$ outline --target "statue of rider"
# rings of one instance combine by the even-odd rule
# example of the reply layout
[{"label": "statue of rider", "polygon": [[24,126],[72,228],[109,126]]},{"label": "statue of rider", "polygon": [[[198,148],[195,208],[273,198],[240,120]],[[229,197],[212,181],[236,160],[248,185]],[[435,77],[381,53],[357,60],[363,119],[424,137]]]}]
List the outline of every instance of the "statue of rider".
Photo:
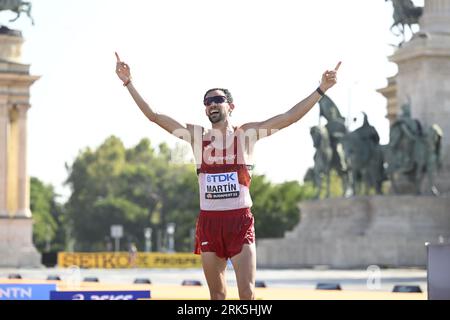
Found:
[{"label": "statue of rider", "polygon": [[402,113],[399,117],[393,124],[390,131],[390,150],[393,154],[393,164],[394,168],[398,169],[402,172],[408,172],[412,170],[414,165],[413,158],[414,147],[418,140],[423,136],[422,128],[419,121],[411,117],[411,109],[409,103],[405,103],[402,107]]}]

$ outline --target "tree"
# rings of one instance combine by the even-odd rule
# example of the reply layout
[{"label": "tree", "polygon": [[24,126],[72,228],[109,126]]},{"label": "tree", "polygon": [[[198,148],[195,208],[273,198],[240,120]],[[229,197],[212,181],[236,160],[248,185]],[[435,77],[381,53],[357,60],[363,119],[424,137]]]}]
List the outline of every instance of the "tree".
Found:
[{"label": "tree", "polygon": [[268,181],[264,175],[254,175],[252,179],[251,192],[253,203],[252,211],[255,217],[255,229],[257,234],[257,238],[265,238],[282,237],[286,231],[291,229],[299,223],[299,214],[298,203],[303,200],[312,199],[314,195],[313,190],[309,185],[301,185],[296,181],[290,181],[279,184],[273,184]]},{"label": "tree", "polygon": [[62,251],[65,247],[66,235],[65,224],[66,218],[63,210],[63,206],[56,201],[57,195],[54,191],[53,186],[45,184],[37,178],[31,176],[30,183],[30,208],[33,214],[33,241],[39,251],[43,252],[56,251]]},{"label": "tree", "polygon": [[[139,248],[144,249],[144,228],[151,227],[154,231],[152,235],[154,244],[160,237],[164,248],[167,223],[176,223],[175,238],[175,250],[180,251],[193,251],[191,230],[195,227],[199,209],[198,181],[194,164],[187,162],[171,161],[173,154],[178,152],[176,148],[171,150],[165,143],[154,149],[148,139],[143,139],[134,147],[126,149],[118,137],[111,136],[95,150],[88,149],[82,150],[71,166],[67,166],[69,174],[67,184],[72,188],[72,193],[66,205],[67,215],[72,237],[76,240],[75,250],[92,251],[105,250],[105,240],[112,224],[120,224],[124,226],[125,240],[136,243]],[[254,203],[252,210],[255,216],[257,234],[259,238],[283,236],[284,232],[294,227],[298,222],[299,217],[297,205],[299,201],[312,197],[312,189],[293,181],[277,185],[268,182],[265,176],[253,175],[251,192]]]},{"label": "tree", "polygon": [[123,224],[127,239],[137,243],[138,247],[144,248],[144,227],[154,227],[154,244],[159,230],[164,235],[167,221],[177,223],[176,238],[177,250],[189,250],[189,241],[186,240],[189,235],[190,228],[195,224],[195,218],[198,213],[198,195],[195,168],[189,164],[170,163],[171,150],[166,144],[162,144],[155,150],[148,139],[142,139],[134,148],[126,149],[120,139],[112,136],[95,150],[86,149],[80,153],[71,166],[67,166],[69,173],[67,184],[72,188],[72,194],[66,206],[71,223],[73,235],[77,244],[76,250],[105,250],[104,238],[108,236],[111,224]]}]

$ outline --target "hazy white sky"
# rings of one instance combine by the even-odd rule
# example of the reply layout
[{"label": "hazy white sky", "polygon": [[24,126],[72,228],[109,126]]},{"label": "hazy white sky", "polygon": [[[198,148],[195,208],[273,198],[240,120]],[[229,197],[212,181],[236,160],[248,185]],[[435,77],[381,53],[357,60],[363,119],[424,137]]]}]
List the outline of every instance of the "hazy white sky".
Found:
[{"label": "hazy white sky", "polygon": [[[337,85],[327,93],[336,103],[344,116],[361,118],[361,111],[365,111],[380,134],[382,143],[388,143],[388,122],[386,118],[386,100],[375,90],[387,86],[386,78],[395,74],[397,69],[387,58],[393,51],[391,43],[399,43],[389,30],[392,23],[392,5],[384,0],[310,0],[163,0],[157,1],[129,0],[125,1],[103,0],[34,0],[32,12],[36,24],[33,28],[25,15],[8,27],[22,30],[26,41],[23,47],[23,62],[31,64],[31,73],[42,77],[31,88],[31,107],[28,118],[29,174],[54,185],[57,191],[66,196],[69,191],[61,185],[67,176],[64,163],[72,163],[78,152],[88,146],[95,148],[109,136],[114,134],[122,139],[127,147],[135,146],[142,137],[148,137],[155,146],[164,140],[173,146],[177,140],[145,118],[115,75],[115,50],[130,65],[135,85],[154,108],[181,121],[209,126],[202,103],[203,94],[208,88],[221,87],[229,88],[235,99],[236,110],[233,114],[234,125],[265,119],[287,110],[311,93],[317,86],[323,71],[334,67],[338,61],[342,61]],[[299,122],[258,143],[256,150],[256,172],[267,175],[272,181],[301,180],[307,168],[313,164],[313,148],[308,128],[318,123],[318,105]],[[15,15],[4,11],[0,16],[3,23]],[[424,1],[414,1],[420,6]],[[359,126],[359,120],[351,128]]]}]

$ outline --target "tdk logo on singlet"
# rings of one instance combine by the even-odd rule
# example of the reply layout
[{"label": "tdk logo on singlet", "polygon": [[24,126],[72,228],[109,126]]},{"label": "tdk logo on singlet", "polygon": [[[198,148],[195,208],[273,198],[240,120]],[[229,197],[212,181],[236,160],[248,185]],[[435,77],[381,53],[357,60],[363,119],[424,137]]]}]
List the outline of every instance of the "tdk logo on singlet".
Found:
[{"label": "tdk logo on singlet", "polygon": [[231,172],[233,173],[228,173],[212,175],[208,175],[207,178],[207,182],[210,183],[216,183],[231,182],[235,182],[236,180],[236,172]]},{"label": "tdk logo on singlet", "polygon": [[205,196],[204,194],[205,199],[213,200],[217,199],[238,198],[239,196],[240,188],[238,176],[238,172],[224,172],[226,173],[205,174]]}]

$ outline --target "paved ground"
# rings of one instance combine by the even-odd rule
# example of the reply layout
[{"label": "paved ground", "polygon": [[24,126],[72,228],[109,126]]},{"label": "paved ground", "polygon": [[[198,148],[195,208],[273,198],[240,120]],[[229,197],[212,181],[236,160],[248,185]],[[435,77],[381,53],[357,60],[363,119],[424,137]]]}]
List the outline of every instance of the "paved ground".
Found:
[{"label": "paved ground", "polygon": [[[366,270],[352,270],[288,269],[279,270],[271,269],[259,269],[256,277],[257,281],[264,281],[268,288],[291,289],[314,289],[318,283],[339,283],[343,291],[391,292],[395,285],[418,285],[425,294],[427,290],[427,280],[426,269],[380,269],[378,278],[372,278],[377,274]],[[14,273],[19,274],[24,278],[38,280],[46,280],[48,275],[59,275],[62,281],[69,282],[80,281],[87,277],[98,277],[100,284],[132,284],[136,278],[149,278],[154,285],[180,285],[183,280],[199,280],[206,285],[202,269],[75,269],[46,268],[40,269],[8,269],[2,268],[0,272],[0,279],[5,278]],[[234,272],[230,267],[227,271],[227,282],[230,287],[236,286]]]}]

